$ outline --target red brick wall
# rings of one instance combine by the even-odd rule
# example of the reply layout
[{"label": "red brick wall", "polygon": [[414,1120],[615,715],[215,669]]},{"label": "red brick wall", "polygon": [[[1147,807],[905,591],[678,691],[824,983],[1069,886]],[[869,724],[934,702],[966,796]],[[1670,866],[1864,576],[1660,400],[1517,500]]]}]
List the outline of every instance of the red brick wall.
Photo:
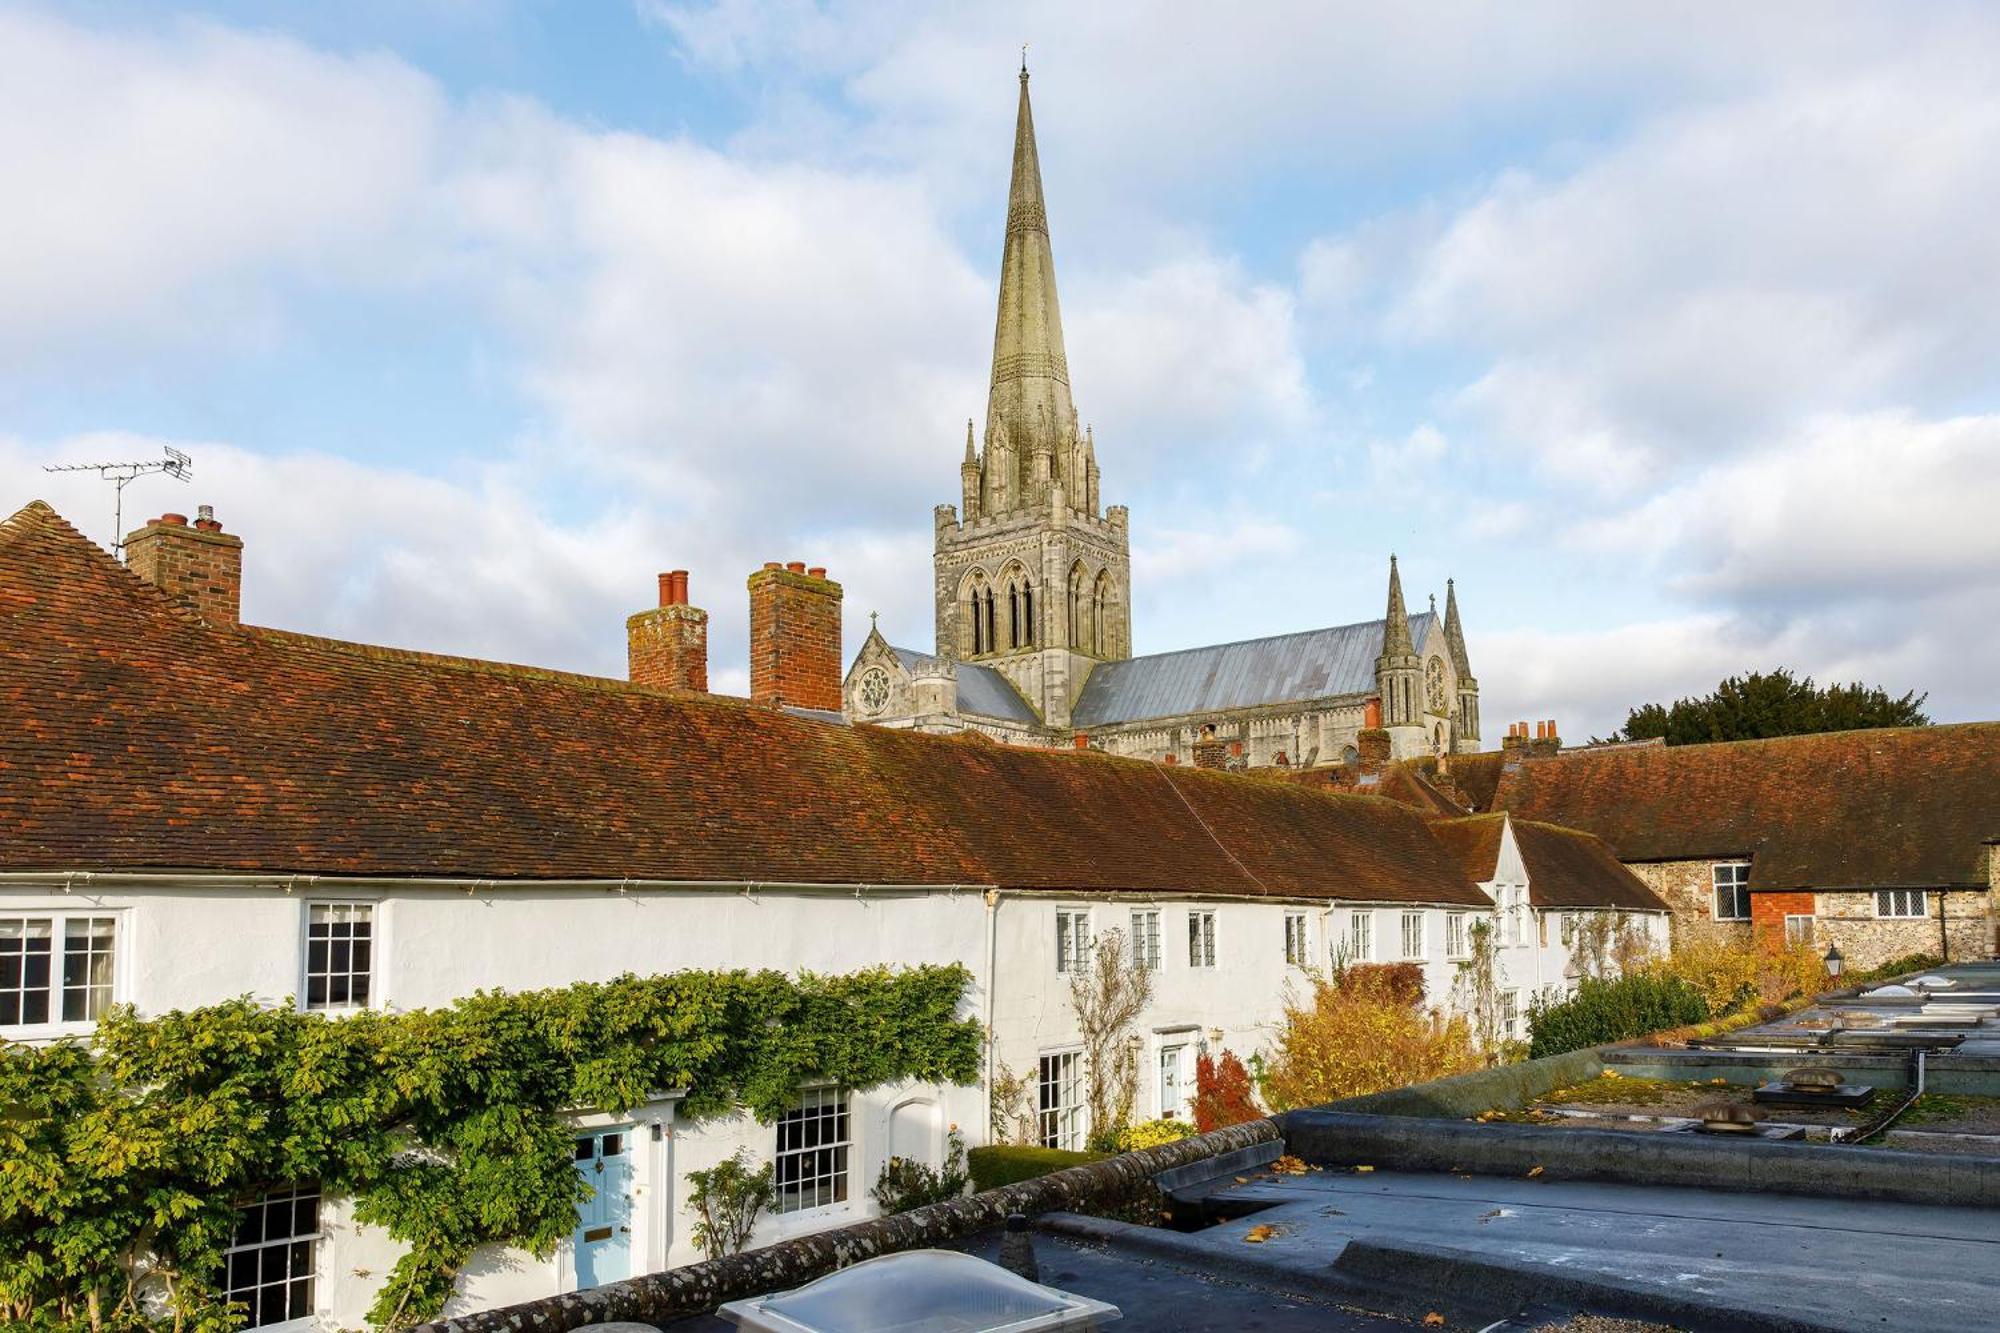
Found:
[{"label": "red brick wall", "polygon": [[666,690],[707,692],[707,612],[693,606],[677,605],[641,612],[628,618],[628,677],[633,683]]},{"label": "red brick wall", "polygon": [[126,563],[134,573],[184,601],[211,624],[238,624],[240,617],[242,542],[239,537],[222,532],[220,524],[207,519],[191,527],[183,515],[166,514],[126,538]]},{"label": "red brick wall", "polygon": [[1815,916],[1815,893],[1807,892],[1756,892],[1751,894],[1751,920],[1753,935],[1760,942],[1773,947],[1782,947],[1785,940],[1785,918],[1789,915]]},{"label": "red brick wall", "polygon": [[842,586],[826,578],[824,569],[806,570],[802,563],[789,566],[768,565],[749,577],[751,699],[760,702],[834,711],[842,707],[841,614]]}]

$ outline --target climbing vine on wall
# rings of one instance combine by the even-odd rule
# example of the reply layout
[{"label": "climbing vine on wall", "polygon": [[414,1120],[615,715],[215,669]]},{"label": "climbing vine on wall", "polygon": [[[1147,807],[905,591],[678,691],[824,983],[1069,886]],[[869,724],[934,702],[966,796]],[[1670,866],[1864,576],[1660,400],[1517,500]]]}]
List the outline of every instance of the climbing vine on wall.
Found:
[{"label": "climbing vine on wall", "polygon": [[586,1189],[570,1164],[569,1113],[580,1107],[625,1112],[664,1090],[684,1090],[681,1113],[698,1119],[743,1107],[773,1119],[807,1082],[829,1080],[860,1089],[902,1079],[967,1084],[977,1081],[982,1032],[957,1012],[969,977],[957,965],[793,978],[773,972],[685,972],[525,993],[483,992],[443,1009],[332,1018],[238,1001],[147,1019],[116,1010],[89,1041],[38,1047],[0,1043],[0,1326],[100,1332],[157,1327],[199,1333],[235,1326],[218,1297],[220,1255],[233,1234],[238,1204],[267,1186],[310,1182],[355,1200],[356,1216],[408,1245],[368,1316],[377,1326],[402,1327],[437,1315],[475,1247],[502,1243],[545,1255],[570,1232]]}]

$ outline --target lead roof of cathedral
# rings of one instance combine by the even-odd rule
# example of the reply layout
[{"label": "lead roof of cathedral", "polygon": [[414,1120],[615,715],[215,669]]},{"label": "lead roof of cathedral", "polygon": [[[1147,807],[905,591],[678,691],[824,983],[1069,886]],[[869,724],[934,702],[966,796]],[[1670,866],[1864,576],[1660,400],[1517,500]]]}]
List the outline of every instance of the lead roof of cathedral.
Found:
[{"label": "lead roof of cathedral", "polygon": [[[959,661],[956,666],[958,712],[976,716],[1032,724],[1039,721],[1031,707],[1001,672],[991,667]],[[891,650],[905,669],[914,674],[917,664],[933,655],[893,646]]]},{"label": "lead roof of cathedral", "polygon": [[[1377,620],[1101,663],[1091,673],[1072,713],[1075,726],[1085,728],[1374,692],[1375,667],[1382,650],[1385,622]],[[1408,617],[1413,641],[1422,646],[1432,624],[1432,613],[1422,612]]]}]

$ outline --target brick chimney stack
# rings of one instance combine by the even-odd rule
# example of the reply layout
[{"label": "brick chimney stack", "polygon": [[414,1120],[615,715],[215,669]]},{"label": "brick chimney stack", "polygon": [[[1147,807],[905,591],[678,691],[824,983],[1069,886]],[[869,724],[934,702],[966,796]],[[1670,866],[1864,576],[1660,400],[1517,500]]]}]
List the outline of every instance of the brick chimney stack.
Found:
[{"label": "brick chimney stack", "polygon": [[688,570],[675,570],[659,574],[659,607],[631,615],[627,621],[628,647],[628,677],[633,683],[666,690],[690,692],[707,692],[707,612],[688,603]]},{"label": "brick chimney stack", "polygon": [[842,708],[842,586],[826,577],[827,569],[794,561],[784,566],[772,561],[749,577],[751,698],[759,703],[839,712]]},{"label": "brick chimney stack", "polygon": [[182,514],[166,513],[125,537],[125,557],[130,570],[187,604],[210,625],[239,624],[242,562],[242,538],[225,533],[208,505],[201,505],[192,526]]}]

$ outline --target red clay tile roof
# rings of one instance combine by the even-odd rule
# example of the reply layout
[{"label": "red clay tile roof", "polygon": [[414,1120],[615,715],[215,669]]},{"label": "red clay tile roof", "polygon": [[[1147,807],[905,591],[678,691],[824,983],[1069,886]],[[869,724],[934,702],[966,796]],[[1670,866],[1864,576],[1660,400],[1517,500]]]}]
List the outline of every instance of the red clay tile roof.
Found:
[{"label": "red clay tile roof", "polygon": [[1496,801],[1516,815],[1580,828],[1601,835],[1623,861],[1634,862],[1750,856],[1752,890],[1987,886],[1987,840],[2000,834],[2000,722],[1869,730],[1729,743],[1577,753],[1525,763],[1503,776]]},{"label": "red clay tile roof", "polygon": [[1618,860],[1604,840],[1584,831],[1534,821],[1515,819],[1512,826],[1529,877],[1529,899],[1533,906],[1547,908],[1620,908],[1629,910],[1668,911],[1670,905]]},{"label": "red clay tile roof", "polygon": [[[1512,819],[1513,833],[1528,877],[1530,905],[1540,908],[1619,908],[1628,910],[1667,911],[1670,906],[1613,855],[1608,845],[1590,833],[1533,821]],[[1494,813],[1432,822],[1432,832],[1452,852],[1469,878],[1480,883],[1494,878],[1507,814]]]},{"label": "red clay tile roof", "polygon": [[1415,812],[1395,803],[1072,751],[1034,751],[870,727],[841,727],[717,696],[670,695],[614,681],[199,622],[37,504],[0,525],[0,860],[12,870],[193,870],[378,876],[979,885],[1041,889],[1255,894],[1448,903],[1484,902]]},{"label": "red clay tile roof", "polygon": [[1487,811],[1492,810],[1505,756],[1496,750],[1473,754],[1452,756],[1449,762],[1449,775],[1475,811]]},{"label": "red clay tile roof", "polygon": [[1432,833],[1452,854],[1468,878],[1477,883],[1489,882],[1495,875],[1505,818],[1502,814],[1472,816],[1433,821]]}]

